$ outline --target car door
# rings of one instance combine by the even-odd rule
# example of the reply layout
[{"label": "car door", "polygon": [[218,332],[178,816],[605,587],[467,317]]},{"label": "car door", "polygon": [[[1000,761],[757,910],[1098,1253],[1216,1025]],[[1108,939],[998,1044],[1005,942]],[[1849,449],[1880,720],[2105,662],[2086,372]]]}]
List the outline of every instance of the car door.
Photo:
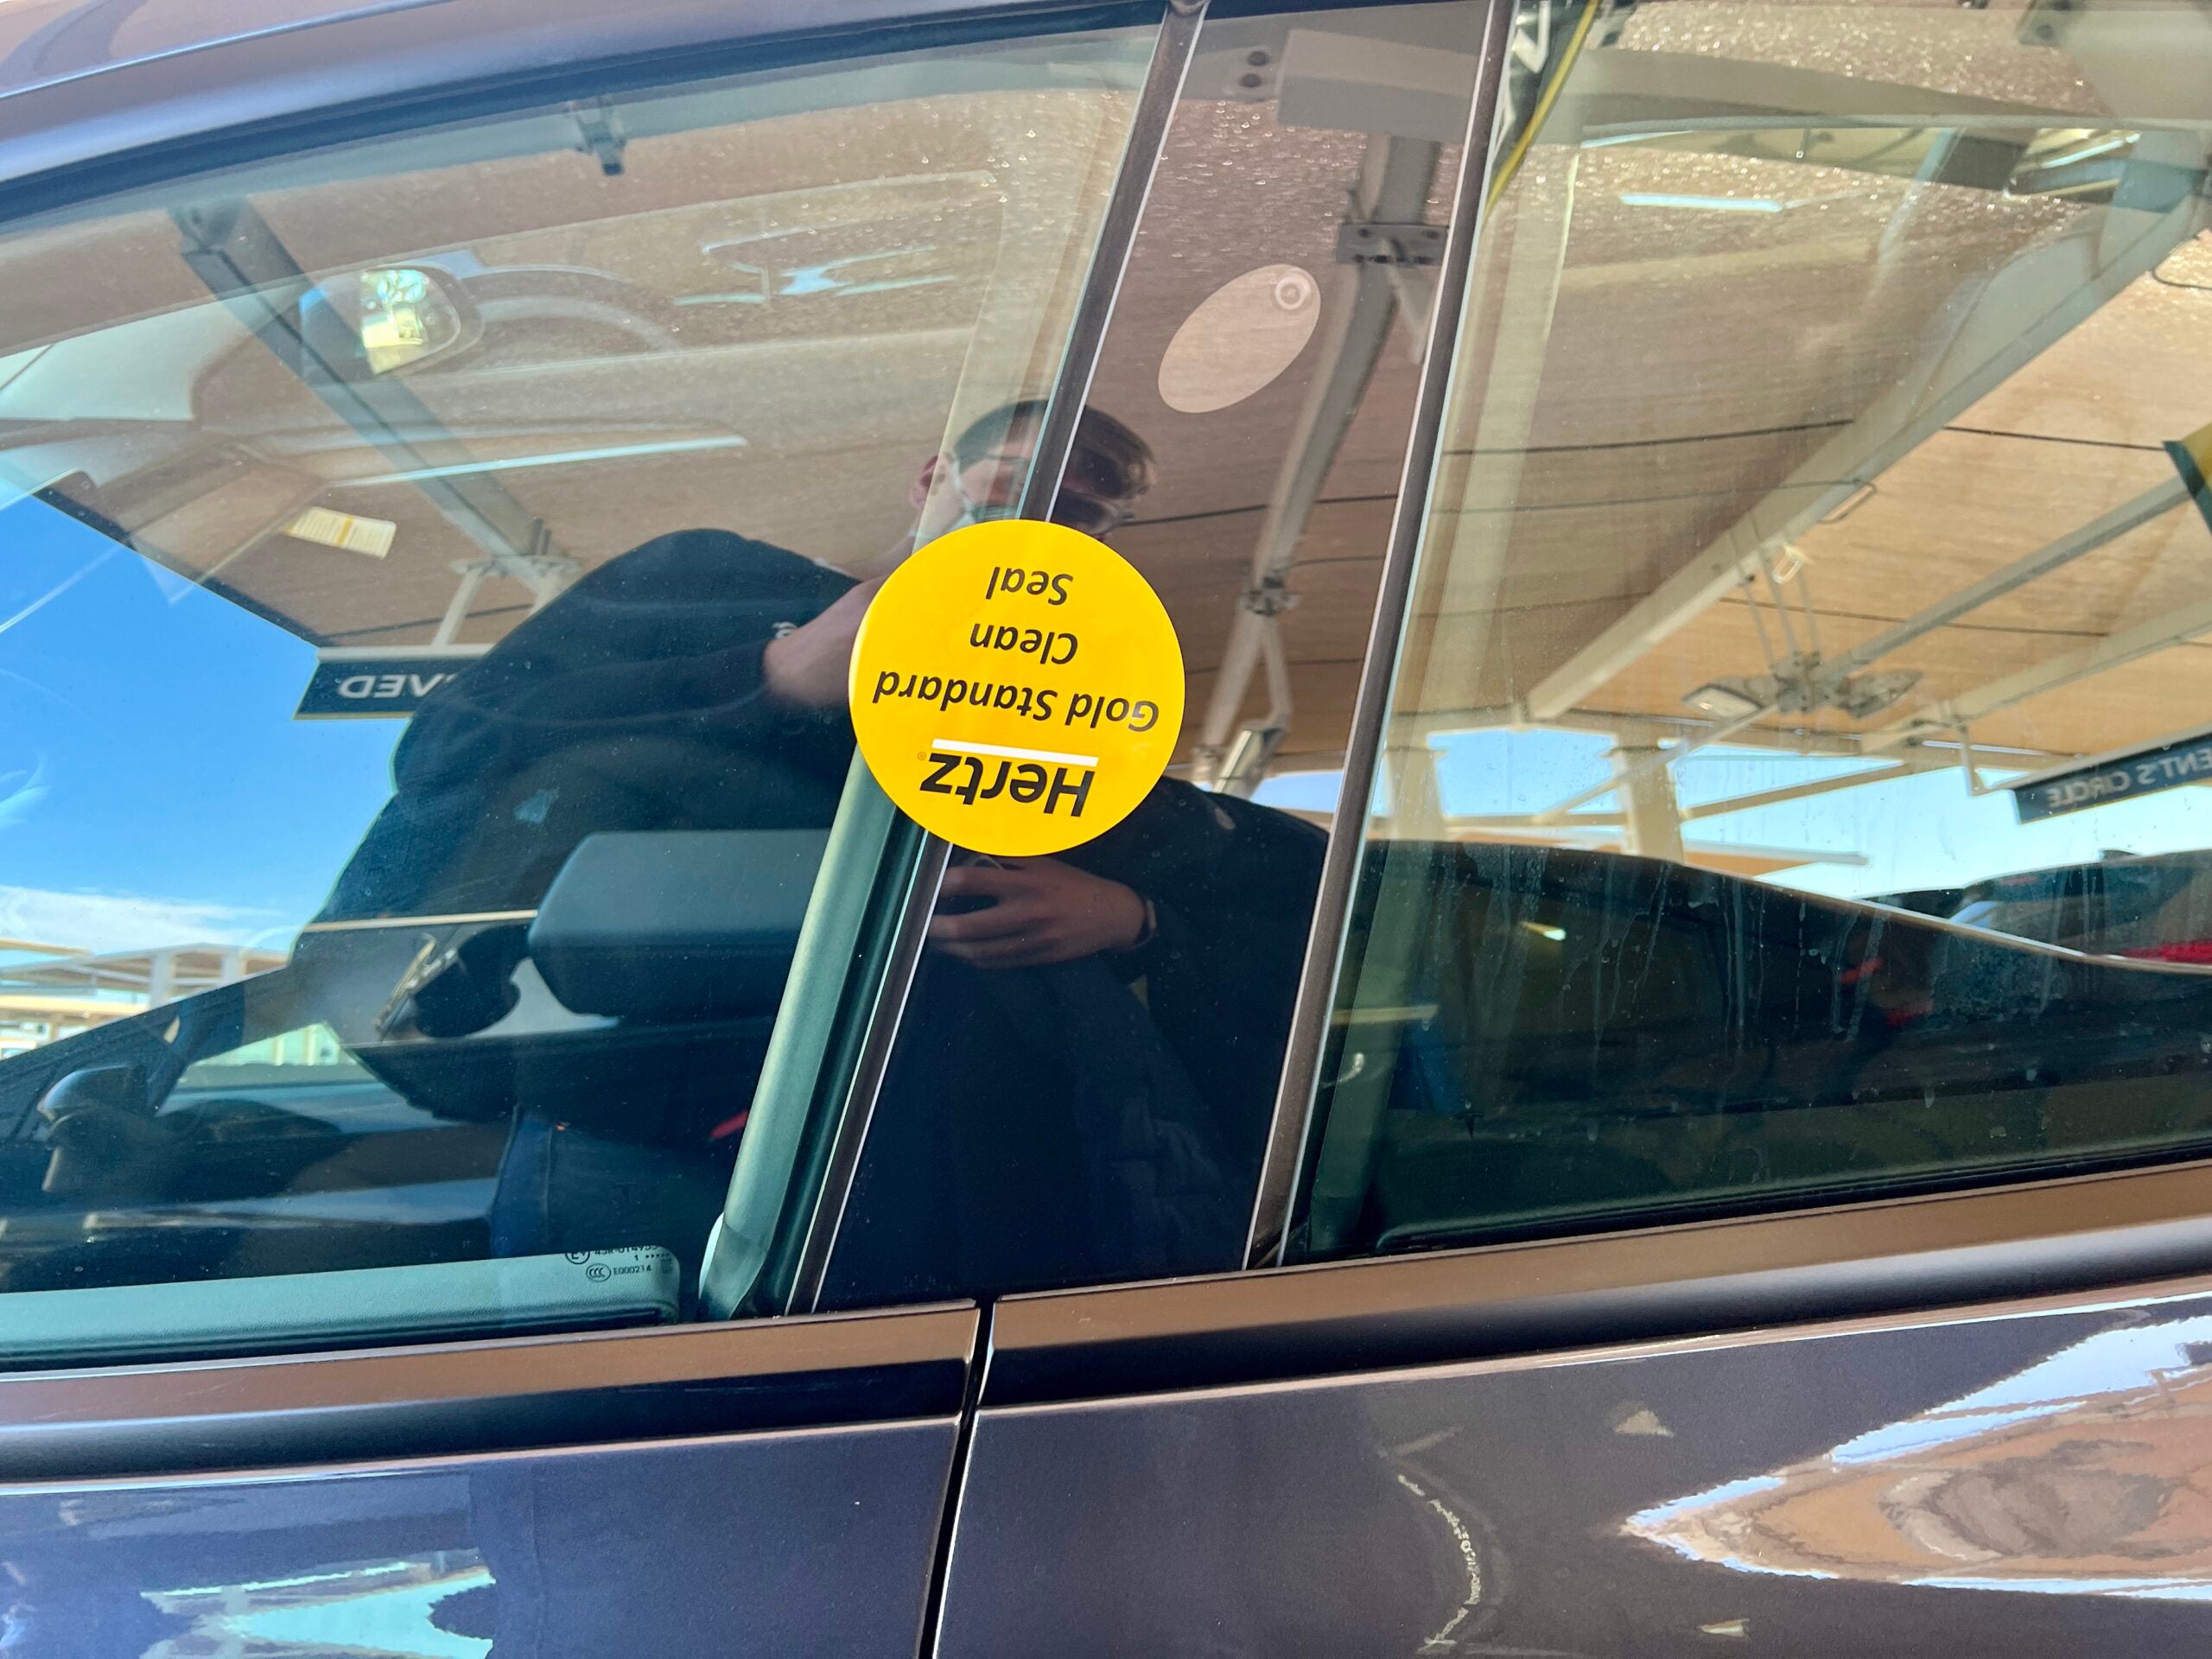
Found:
[{"label": "car door", "polygon": [[2192,454],[2212,362],[2142,354],[2205,297],[2205,19],[2180,8],[1960,10],[1528,7],[1491,15],[1462,188],[1413,433],[1325,882],[1245,1273],[1000,1301],[964,1469],[937,1651],[977,1654],[1994,1654],[2134,1651],[2196,1640],[2210,1573],[2202,1421],[2212,1264],[2201,969],[1956,924],[1885,898],[2203,845],[2190,772],[2207,505]]},{"label": "car door", "polygon": [[716,1652],[735,1641],[806,1651],[828,1640],[865,1652],[911,1652],[926,1590],[975,1316],[969,1310],[861,1319],[422,1346],[274,1361],[17,1374],[5,1383],[10,1453],[0,1515],[10,1567],[10,1634],[30,1650],[86,1656],[212,1651],[599,1654],[644,1640],[663,1652]]},{"label": "car door", "polygon": [[[59,1655],[912,1653],[925,1616],[979,1315],[958,1298],[793,1319],[774,1269],[810,1233],[824,1177],[817,1150],[884,979],[870,935],[900,887],[892,815],[819,714],[766,704],[763,651],[906,548],[914,469],[982,413],[1089,373],[1077,321],[1106,294],[1151,160],[1130,146],[1133,111],[1181,60],[1155,48],[1161,12],[885,26],[866,8],[798,19],[681,4],[611,13],[489,4],[358,9],[232,35],[113,33],[112,8],[86,8],[69,54],[25,57],[8,103],[4,427],[10,933],[0,971],[7,1154],[0,1277],[0,1645]],[[701,1268],[731,1298],[703,1322]]]}]

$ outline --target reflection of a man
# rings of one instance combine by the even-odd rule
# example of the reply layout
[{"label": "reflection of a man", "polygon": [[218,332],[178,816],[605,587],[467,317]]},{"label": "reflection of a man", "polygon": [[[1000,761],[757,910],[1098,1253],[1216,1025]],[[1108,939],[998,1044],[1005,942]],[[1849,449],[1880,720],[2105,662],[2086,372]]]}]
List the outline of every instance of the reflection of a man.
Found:
[{"label": "reflection of a man", "polygon": [[[872,1135],[841,1254],[836,1294],[851,1301],[1233,1265],[1272,1095],[1322,841],[1311,827],[1249,804],[1164,781],[1128,821],[1064,856],[955,866]],[[594,831],[821,828],[834,814],[851,753],[845,681],[856,628],[876,586],[727,531],[696,530],[657,538],[596,569],[425,703],[395,751],[395,793],[338,881],[323,918],[477,914],[533,909],[577,843]],[[501,1255],[662,1243],[694,1265],[723,1192],[753,1074],[678,1047],[587,1101],[550,1078],[514,1077],[515,1120],[493,1209],[493,1246]],[[1027,472],[1042,409],[1025,402],[988,414],[922,467],[912,486],[917,545],[966,521],[1007,511]],[[1095,535],[1124,524],[1154,476],[1150,449],[1120,422],[1086,410],[1053,516]]]}]

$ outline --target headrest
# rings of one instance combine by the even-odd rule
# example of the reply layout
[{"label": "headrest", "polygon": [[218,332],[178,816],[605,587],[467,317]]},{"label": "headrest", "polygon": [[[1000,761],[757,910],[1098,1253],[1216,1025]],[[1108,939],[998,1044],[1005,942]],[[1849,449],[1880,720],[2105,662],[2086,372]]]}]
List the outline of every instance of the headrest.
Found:
[{"label": "headrest", "polygon": [[600,833],[579,843],[547,891],[529,931],[529,952],[547,987],[572,1012],[640,1020],[677,1021],[773,1015],[778,1005],[827,839],[827,830]]}]

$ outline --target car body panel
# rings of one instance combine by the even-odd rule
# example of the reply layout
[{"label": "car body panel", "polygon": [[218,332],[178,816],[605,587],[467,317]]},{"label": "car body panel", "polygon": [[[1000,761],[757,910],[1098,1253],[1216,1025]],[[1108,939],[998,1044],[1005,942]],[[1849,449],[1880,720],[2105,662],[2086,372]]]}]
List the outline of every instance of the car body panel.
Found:
[{"label": "car body panel", "polygon": [[2212,1282],[2059,1303],[1766,1331],[1656,1345],[981,1412],[974,1434],[944,1613],[944,1659],[1014,1653],[1369,1656],[1463,1653],[1618,1656],[1728,1652],[1738,1640],[1800,1656],[2024,1655],[2154,1651],[2199,1639],[2212,1586]]},{"label": "car body panel", "polygon": [[360,0],[334,6],[327,0],[239,0],[219,12],[181,0],[37,0],[10,9],[0,41],[0,96],[110,70],[119,66],[206,49],[239,39],[314,27],[341,17],[353,18],[443,3],[448,0]]},{"label": "car body panel", "polygon": [[942,1420],[308,1470],[0,1488],[0,1553],[12,1580],[0,1594],[0,1643],[47,1659],[118,1659],[226,1652],[407,1656],[409,1659],[481,1659],[496,1639],[501,1659],[591,1659],[617,1653],[696,1659],[741,1651],[911,1659],[920,1625],[957,1426]]}]

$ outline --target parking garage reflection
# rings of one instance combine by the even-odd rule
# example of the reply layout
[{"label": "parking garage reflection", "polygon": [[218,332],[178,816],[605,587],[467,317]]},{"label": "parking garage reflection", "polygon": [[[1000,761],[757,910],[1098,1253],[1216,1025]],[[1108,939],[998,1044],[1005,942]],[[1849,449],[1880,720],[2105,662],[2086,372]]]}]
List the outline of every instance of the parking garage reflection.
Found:
[{"label": "parking garage reflection", "polygon": [[2212,1314],[2102,1332],[1966,1397],[1860,1434],[1813,1459],[1659,1504],[1629,1516],[1623,1530],[1689,1558],[1753,1573],[1934,1587],[2212,1602]]}]

